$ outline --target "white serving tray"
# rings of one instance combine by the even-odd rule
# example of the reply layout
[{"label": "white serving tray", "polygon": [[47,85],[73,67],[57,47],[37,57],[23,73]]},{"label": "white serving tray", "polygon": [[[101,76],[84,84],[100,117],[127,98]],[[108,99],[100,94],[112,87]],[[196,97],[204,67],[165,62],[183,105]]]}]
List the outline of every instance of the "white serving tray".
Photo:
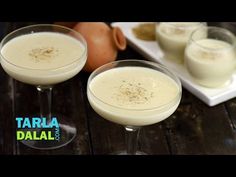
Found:
[{"label": "white serving tray", "polygon": [[232,78],[230,82],[226,84],[226,86],[219,88],[206,88],[198,85],[194,82],[184,66],[180,64],[176,64],[174,63],[161,58],[163,57],[163,54],[160,48],[157,43],[158,42],[153,42],[140,40],[135,37],[132,32],[132,28],[139,24],[138,22],[117,22],[110,24],[114,27],[120,27],[122,31],[126,37],[128,41],[128,44],[149,60],[156,62],[157,62],[164,65],[173,71],[181,80],[183,87],[184,87],[208,105],[210,106],[214,106],[218,104],[228,100],[235,97],[236,95],[236,71]]}]

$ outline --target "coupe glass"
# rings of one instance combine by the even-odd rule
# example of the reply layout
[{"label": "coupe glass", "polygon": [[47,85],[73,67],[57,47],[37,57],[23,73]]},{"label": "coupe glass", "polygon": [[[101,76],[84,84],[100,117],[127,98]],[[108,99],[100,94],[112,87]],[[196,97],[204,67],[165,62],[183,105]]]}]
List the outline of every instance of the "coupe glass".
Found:
[{"label": "coupe glass", "polygon": [[[24,83],[34,85],[36,86],[38,92],[40,105],[40,113],[34,116],[46,117],[48,125],[51,121],[52,115],[51,111],[52,91],[53,85],[63,82],[73,77],[81,71],[86,62],[87,58],[87,45],[85,39],[77,32],[71,29],[64,27],[56,25],[48,24],[41,24],[39,25],[33,25],[21,28],[14,31],[7,35],[1,42],[1,64],[4,70],[13,78]],[[58,34],[65,37],[67,39],[69,38],[79,45],[80,45],[82,51],[81,55],[76,56],[72,58],[70,62],[64,65],[62,64],[58,67],[48,67],[37,69],[39,68],[32,68],[23,62],[18,62],[14,63],[11,57],[12,52],[8,51],[2,52],[5,50],[4,46],[15,39],[24,36],[34,34],[41,34],[43,33],[54,34]],[[53,149],[61,147],[67,144],[73,140],[76,134],[76,128],[73,123],[68,121],[65,117],[60,116],[57,117],[59,124],[60,136],[60,140],[47,141],[43,140],[39,141],[37,140],[25,141],[27,140],[22,141],[24,144],[32,148],[39,149]],[[45,54],[46,58],[49,51],[50,54],[52,48],[47,51],[41,46],[46,40],[52,40],[47,42],[53,42],[53,40],[49,38],[44,38],[43,40],[39,41],[35,45],[42,48],[35,49],[35,53],[46,52]],[[14,52],[19,56],[19,60],[21,59],[22,53],[25,49],[24,46],[31,45],[26,39],[22,45],[18,45],[18,49]],[[62,43],[60,50],[64,53],[62,60],[66,63],[67,57],[70,52],[77,52],[75,51],[71,51],[67,49],[64,51],[67,43]],[[24,130],[22,131],[36,131],[38,133],[46,129],[40,128],[36,129],[32,129]],[[54,60],[58,59],[57,54],[61,55],[57,53]],[[15,115],[18,116],[30,116],[25,113],[27,115]]]},{"label": "coupe glass", "polygon": [[[116,61],[102,66],[93,72],[90,76],[88,80],[87,87],[87,94],[90,104],[95,111],[102,117],[108,120],[118,124],[123,125],[126,131],[127,150],[118,152],[113,154],[128,155],[145,154],[145,152],[137,151],[137,140],[140,129],[142,126],[154,124],[159,122],[169,117],[177,108],[180,102],[182,93],[182,89],[180,80],[170,71],[165,67],[159,64],[151,62],[139,60],[125,60],[121,61]],[[149,82],[149,86],[155,88],[153,89],[158,89],[158,83],[156,88],[155,82],[151,83],[153,79],[150,77],[143,76],[146,74],[142,73],[142,69],[148,69],[148,71],[160,74],[171,80],[172,84],[176,85],[175,96],[163,104],[159,104],[158,106],[153,106],[148,108],[142,105],[142,101],[149,99],[148,92],[148,86],[144,88],[140,87],[142,83]],[[109,79],[102,80],[97,79],[105,73],[111,71],[119,71],[116,69],[124,69],[131,70],[134,69],[141,69],[132,76],[126,74],[122,76],[123,80],[118,79],[120,75],[116,73],[110,73]],[[123,101],[134,101],[138,104],[136,108],[127,106],[119,105],[114,104],[111,98],[116,96],[116,99]],[[130,85],[127,80],[136,80],[137,84],[129,89],[126,88],[126,84]],[[111,87],[121,89],[122,94],[118,93],[110,94],[108,90],[113,88]],[[110,82],[111,80],[115,81],[120,80],[121,85],[113,86]],[[104,89],[104,94],[107,100],[102,97],[95,91],[99,89],[102,93]],[[129,95],[128,100],[122,97],[124,93]],[[93,82],[95,79],[97,85],[95,86]],[[153,96],[151,92],[150,97],[155,96],[156,91]],[[132,78],[137,73],[138,77]],[[140,81],[136,79],[142,78],[143,79]],[[160,97],[164,96],[159,94]],[[138,96],[135,95],[137,92]],[[167,97],[169,93],[168,91]]]}]

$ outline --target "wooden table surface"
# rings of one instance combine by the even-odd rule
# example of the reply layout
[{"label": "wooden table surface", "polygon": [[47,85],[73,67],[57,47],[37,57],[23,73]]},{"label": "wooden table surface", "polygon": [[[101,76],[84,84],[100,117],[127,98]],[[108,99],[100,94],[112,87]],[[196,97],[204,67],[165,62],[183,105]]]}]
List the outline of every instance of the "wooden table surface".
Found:
[{"label": "wooden table surface", "polygon": [[[39,111],[36,87],[32,86],[16,81],[11,78],[0,68],[0,147],[0,154],[74,154],[78,155],[97,154],[108,154],[112,152],[125,149],[125,140],[123,127],[105,120],[93,111],[88,102],[86,94],[86,86],[89,73],[81,72],[73,78],[54,87],[53,94],[53,112],[59,112],[73,120],[77,128],[77,137],[69,144],[59,149],[53,150],[35,150],[27,147],[16,141],[15,134],[16,131],[15,116],[26,116]],[[138,145],[139,150],[143,151],[149,154],[231,154],[236,154],[236,98],[214,107],[209,107],[185,89],[184,88],[181,103],[176,112],[169,118],[157,124],[149,126],[143,127],[140,133]],[[125,51],[119,53],[118,58],[123,59],[145,59],[130,47]],[[1,24],[0,27],[4,26],[1,37],[18,26]]]}]

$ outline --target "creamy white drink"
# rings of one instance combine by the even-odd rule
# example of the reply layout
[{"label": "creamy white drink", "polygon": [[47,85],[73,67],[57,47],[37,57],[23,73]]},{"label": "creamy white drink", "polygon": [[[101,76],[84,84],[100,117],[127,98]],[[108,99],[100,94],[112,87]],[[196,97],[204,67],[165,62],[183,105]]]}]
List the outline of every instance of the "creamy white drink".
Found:
[{"label": "creamy white drink", "polygon": [[[158,42],[165,55],[165,58],[175,62],[178,63],[183,63],[184,55],[184,50],[192,32],[200,27],[205,25],[204,23],[196,22],[162,22],[164,23],[159,23],[159,24],[156,28],[156,34]],[[206,36],[206,33],[203,32],[201,35]]]},{"label": "creamy white drink", "polygon": [[179,104],[181,96],[181,90],[172,78],[156,70],[143,67],[128,67],[119,67],[102,72],[93,78],[88,86],[88,98],[91,105],[96,112],[104,118],[113,122],[124,125],[140,126],[152,124],[159,122],[169,117],[176,109]]},{"label": "creamy white drink", "polygon": [[76,39],[69,35],[59,33],[49,32],[39,32],[35,33],[22,35],[12,39],[5,44],[2,48],[1,55],[2,53],[2,59],[1,64],[4,70],[11,76],[17,80],[21,81],[25,83],[36,85],[50,85],[65,81],[66,80],[71,78],[79,72],[85,64],[86,60],[85,48],[80,41]]},{"label": "creamy white drink", "polygon": [[236,57],[234,49],[232,45],[226,42],[220,40],[212,39],[202,39],[192,43],[186,48],[185,57],[185,64],[189,72],[197,83],[204,86],[211,87],[216,87],[221,86],[229,80],[234,72]]}]

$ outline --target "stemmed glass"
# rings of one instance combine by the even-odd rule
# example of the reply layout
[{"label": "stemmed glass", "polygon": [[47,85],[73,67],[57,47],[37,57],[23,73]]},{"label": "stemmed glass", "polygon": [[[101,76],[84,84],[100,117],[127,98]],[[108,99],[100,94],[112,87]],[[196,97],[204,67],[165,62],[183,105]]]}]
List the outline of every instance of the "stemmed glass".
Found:
[{"label": "stemmed glass", "polygon": [[[40,114],[35,115],[47,119],[47,123],[50,123],[52,116],[51,109],[52,105],[52,89],[55,84],[63,82],[73,77],[81,71],[87,60],[87,45],[85,39],[77,32],[71,29],[57,25],[47,24],[42,24],[38,25],[33,25],[21,28],[14,31],[7,35],[1,42],[1,64],[4,70],[12,77],[17,80],[27,84],[35,85],[38,91],[40,106]],[[76,128],[74,124],[61,117],[57,117],[60,128],[60,140],[48,141],[39,141],[35,140],[29,141],[24,140],[23,143],[28,146],[37,149],[53,149],[61,147],[67,144],[73,140],[76,134]],[[36,129],[37,133],[45,129]],[[26,131],[35,131],[35,129],[29,129]],[[26,112],[26,116],[28,116]]]},{"label": "stemmed glass", "polygon": [[87,94],[91,107],[102,117],[113,122],[124,126],[126,133],[127,149],[116,154],[125,155],[146,154],[143,152],[137,151],[137,140],[140,129],[143,126],[157,123],[169,117],[177,108],[180,102],[182,93],[181,82],[174,74],[165,67],[159,64],[151,62],[139,60],[125,60],[121,61],[116,61],[102,66],[93,72],[88,79],[87,88]]}]

